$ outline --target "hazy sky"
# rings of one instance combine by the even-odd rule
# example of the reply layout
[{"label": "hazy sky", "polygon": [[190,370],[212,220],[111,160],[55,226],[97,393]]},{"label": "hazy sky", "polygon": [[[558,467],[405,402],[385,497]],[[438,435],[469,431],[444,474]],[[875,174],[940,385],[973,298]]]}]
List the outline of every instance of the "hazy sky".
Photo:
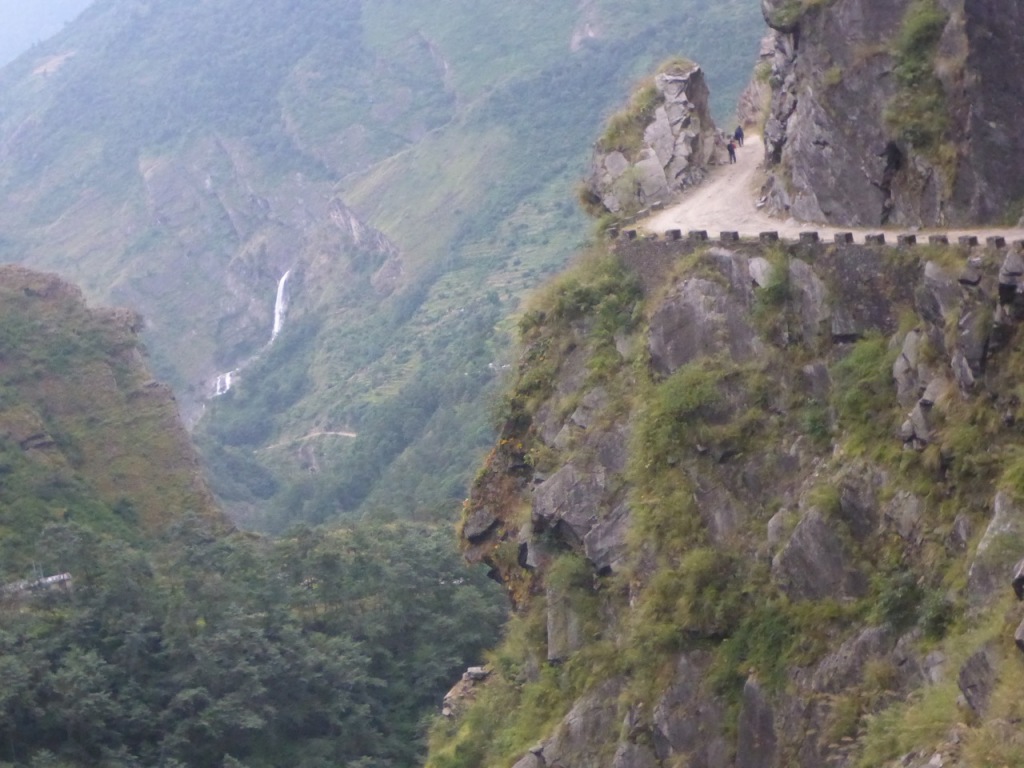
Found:
[{"label": "hazy sky", "polygon": [[92,0],[0,0],[0,66],[7,63],[35,43],[44,40],[61,29],[64,23],[74,17],[90,4]]}]

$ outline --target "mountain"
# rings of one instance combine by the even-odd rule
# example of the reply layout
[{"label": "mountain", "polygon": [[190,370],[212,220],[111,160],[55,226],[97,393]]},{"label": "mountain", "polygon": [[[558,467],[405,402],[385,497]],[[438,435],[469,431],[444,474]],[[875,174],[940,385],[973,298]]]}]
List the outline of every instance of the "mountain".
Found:
[{"label": "mountain", "polygon": [[89,309],[79,290],[55,276],[0,266],[0,675],[0,762],[20,766],[250,765],[418,765],[424,748],[422,721],[454,678],[493,641],[505,610],[485,572],[462,563],[447,526],[400,524],[354,526],[329,531],[302,529],[275,541],[233,530],[216,507],[170,389],[151,378],[139,338],[141,319],[134,311]]},{"label": "mountain", "polygon": [[[602,0],[557,7],[541,2],[456,2],[416,9],[390,0],[241,3],[99,0],[59,35],[0,72],[0,257],[60,273],[79,283],[92,300],[133,307],[145,316],[145,339],[158,375],[170,382],[203,450],[216,492],[237,519],[272,529],[359,514],[441,514],[463,495],[474,461],[491,437],[486,405],[502,367],[506,319],[526,289],[558,267],[581,239],[581,219],[571,199],[601,118],[620,100],[631,79],[680,49],[702,59],[721,114],[728,114],[756,54],[760,23],[753,3],[651,0],[627,6]],[[281,284],[283,328],[271,344]]]},{"label": "mountain", "polygon": [[[502,580],[515,614],[488,658],[490,676],[454,689],[432,728],[429,768],[584,766],[721,768],[906,768],[1024,765],[1018,722],[1024,631],[1024,550],[1020,374],[1024,245],[990,229],[993,220],[1014,221],[1019,178],[1011,160],[998,169],[989,160],[1013,142],[1012,99],[1022,84],[991,63],[1018,56],[1018,40],[996,48],[995,18],[1017,21],[1010,3],[765,3],[761,5],[774,32],[753,80],[770,93],[764,138],[768,183],[760,200],[726,190],[744,226],[756,204],[804,217],[792,243],[769,231],[743,240],[723,220],[721,234],[653,230],[655,217],[636,211],[642,193],[666,183],[655,110],[671,68],[640,89],[608,124],[585,201],[604,218],[606,235],[527,301],[519,321],[520,351],[512,383],[497,409],[503,429],[473,483],[459,529],[464,553]],[[818,230],[806,219],[907,226],[853,242],[853,232]],[[915,227],[951,222],[967,229],[950,245],[950,235]],[[631,167],[636,173],[620,185],[610,172]],[[698,187],[679,207],[714,194]],[[957,109],[935,121],[946,96]]]}]

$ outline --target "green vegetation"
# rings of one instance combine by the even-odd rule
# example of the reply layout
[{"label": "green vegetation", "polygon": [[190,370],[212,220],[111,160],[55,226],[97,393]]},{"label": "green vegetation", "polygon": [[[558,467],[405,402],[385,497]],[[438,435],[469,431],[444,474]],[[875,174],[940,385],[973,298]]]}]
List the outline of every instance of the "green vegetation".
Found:
[{"label": "green vegetation", "polygon": [[858,451],[872,450],[890,443],[894,432],[896,416],[891,371],[897,353],[881,336],[871,336],[857,342],[845,357],[832,369],[836,384],[833,404],[838,416],[840,428],[849,430],[849,448]]},{"label": "green vegetation", "polygon": [[[1003,395],[944,396],[929,410],[930,444],[920,451],[903,446],[896,429],[907,410],[897,402],[892,370],[904,337],[911,329],[945,339],[922,344],[919,359],[937,367],[957,342],[960,316],[952,313],[941,327],[912,311],[921,299],[904,286],[891,289],[893,334],[869,333],[855,342],[831,344],[796,332],[804,298],[791,283],[790,265],[800,246],[762,252],[774,265],[774,277],[756,291],[750,318],[766,347],[753,364],[731,362],[724,341],[719,355],[698,357],[663,377],[650,368],[644,328],[680,281],[697,277],[724,285],[728,270],[703,251],[682,254],[671,264],[652,264],[653,247],[619,247],[626,264],[640,258],[646,284],[659,268],[669,284],[632,303],[615,300],[615,261],[583,261],[535,297],[519,323],[525,349],[505,410],[503,436],[476,484],[465,512],[501,510],[488,561],[499,571],[519,611],[491,658],[495,674],[463,717],[434,724],[428,765],[461,768],[511,765],[554,728],[587,692],[619,691],[604,714],[629,723],[629,741],[643,745],[652,734],[651,708],[659,705],[685,654],[690,665],[687,700],[720,708],[726,742],[738,736],[746,682],[754,679],[771,702],[800,691],[821,707],[818,746],[862,766],[885,765],[914,750],[937,749],[960,721],[962,754],[978,765],[1014,764],[1017,740],[984,717],[974,724],[956,705],[955,670],[943,682],[916,690],[893,655],[882,653],[847,671],[838,647],[873,629],[922,657],[935,649],[948,656],[951,671],[984,645],[993,648],[999,673],[992,710],[1008,720],[1020,715],[1017,652],[1010,641],[1016,621],[1000,601],[964,621],[967,559],[950,539],[953,517],[970,518],[978,539],[990,516],[995,488],[1024,499],[1024,472],[1016,434],[1022,356],[1011,343],[989,358],[982,386]],[[595,436],[613,425],[630,425],[628,464],[623,474],[606,479],[617,499],[628,498],[631,528],[624,541],[629,553],[609,574],[593,572],[570,537],[548,528],[532,545],[551,565],[529,570],[519,565],[521,533],[527,520],[530,457],[541,457],[545,476],[570,462],[581,471],[592,467]],[[803,511],[820,512],[849,562],[866,580],[864,595],[801,600],[777,584],[772,558],[781,551]],[[536,433],[551,426],[552,414],[569,415],[600,386],[605,410],[580,438],[555,447]],[[594,340],[602,292],[615,307],[618,348],[633,351],[598,378],[579,374],[601,356]],[[580,621],[579,645],[557,663],[546,663],[551,622]],[[1018,556],[1011,536],[990,547],[986,561],[1011,562]],[[921,267],[915,253],[893,253],[893,276]],[[829,393],[808,382],[809,363],[828,368]],[[957,258],[956,248],[924,254],[941,265]],[[992,323],[983,306],[966,306],[971,322]],[[796,761],[794,744],[780,744],[779,764]],[[815,269],[828,280],[834,267],[826,253]],[[857,484],[870,478],[880,484],[869,492]],[[606,747],[628,737],[608,733]]]},{"label": "green vegetation", "polygon": [[786,0],[780,5],[770,6],[771,12],[767,17],[769,22],[773,27],[786,30],[794,28],[805,15],[814,10],[830,3],[834,0]]},{"label": "green vegetation", "polygon": [[571,334],[573,329],[585,323],[588,358],[589,382],[593,384],[612,379],[625,363],[616,346],[616,335],[631,332],[638,322],[641,293],[639,281],[604,246],[595,246],[580,255],[574,267],[549,283],[530,301],[519,320],[519,330],[525,347],[523,364],[519,378],[508,399],[510,415],[533,415],[541,403],[550,395],[555,376],[570,349],[553,339]]},{"label": "green vegetation", "polygon": [[643,145],[643,132],[653,119],[655,110],[663,103],[664,99],[652,80],[643,84],[634,92],[626,109],[616,113],[609,118],[605,131],[598,143],[599,149],[604,152],[620,151],[633,161]]},{"label": "green vegetation", "polygon": [[54,278],[8,267],[0,270],[0,476],[0,562],[8,575],[27,571],[32,543],[39,529],[56,521],[73,520],[96,531],[130,541],[163,528],[174,514],[188,511],[205,516],[215,515],[213,503],[196,473],[195,456],[179,423],[171,394],[157,385],[139,361],[140,344],[132,327],[138,319],[87,309],[76,289]]},{"label": "green vegetation", "polygon": [[635,86],[627,106],[614,114],[607,120],[605,130],[597,143],[598,149],[603,152],[619,151],[632,161],[636,161],[636,154],[642,149],[644,132],[647,126],[653,121],[655,112],[660,105],[664,103],[664,96],[658,89],[654,79],[657,74],[683,74],[695,66],[694,62],[678,57],[674,57],[660,64],[655,75],[645,79]]},{"label": "green vegetation", "polygon": [[898,136],[927,157],[938,162],[947,173],[946,181],[950,188],[955,167],[950,167],[955,160],[955,151],[947,144],[948,104],[943,85],[935,73],[938,44],[949,17],[935,0],[914,0],[908,9],[896,39],[894,52],[895,62],[894,73],[899,90],[885,113],[888,125]]},{"label": "green vegetation", "polygon": [[328,534],[299,529],[274,544],[242,535],[229,536],[190,517],[171,527],[152,554],[98,535],[75,523],[55,524],[42,531],[32,555],[46,573],[69,571],[74,579],[71,591],[54,590],[0,606],[3,690],[0,694],[0,759],[19,765],[102,766],[169,765],[324,766],[328,765],[411,766],[419,764],[423,747],[420,719],[435,707],[452,679],[492,641],[502,612],[482,572],[466,572],[445,530],[412,525],[364,526]]},{"label": "green vegetation", "polygon": [[[481,571],[465,569],[446,524],[367,524],[330,532],[301,528],[274,542],[230,531],[198,476],[196,458],[179,423],[171,394],[143,368],[133,313],[87,310],[77,290],[55,278],[9,267],[0,269],[0,686],[0,764],[24,766],[246,765],[250,766],[419,765],[424,747],[423,719],[463,668],[494,642],[504,609],[496,588]],[[68,573],[70,584],[24,586],[45,576]],[[240,467],[242,453],[226,455]]]}]

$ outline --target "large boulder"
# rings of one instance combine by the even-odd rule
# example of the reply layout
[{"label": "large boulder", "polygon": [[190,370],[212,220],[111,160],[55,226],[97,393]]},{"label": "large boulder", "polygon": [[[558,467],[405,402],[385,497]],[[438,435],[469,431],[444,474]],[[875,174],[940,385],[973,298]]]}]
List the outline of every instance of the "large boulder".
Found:
[{"label": "large boulder", "polygon": [[543,760],[542,765],[553,766],[563,765],[568,766],[598,765],[606,747],[615,743],[619,724],[617,698],[621,684],[619,680],[611,680],[579,699],[562,721],[553,737],[543,746],[540,756]]},{"label": "large boulder", "polygon": [[723,353],[735,362],[743,362],[756,357],[763,348],[763,344],[751,325],[749,311],[753,298],[749,264],[743,255],[720,249],[713,249],[708,255],[709,263],[729,282],[699,277],[687,279],[675,287],[651,318],[648,342],[653,365],[661,373],[670,373],[701,356],[713,356]]},{"label": "large boulder", "polygon": [[659,764],[652,750],[645,745],[630,743],[624,743],[619,746],[613,758],[612,768],[659,768]]},{"label": "large boulder", "polygon": [[746,681],[743,691],[737,731],[736,768],[775,768],[777,757],[777,744],[772,707],[756,678],[751,677]]},{"label": "large boulder", "polygon": [[970,656],[961,668],[958,675],[957,683],[965,702],[972,711],[979,716],[983,716],[987,709],[991,695],[997,681],[997,675],[992,656],[992,652],[987,648],[983,648]]},{"label": "large boulder", "polygon": [[627,504],[621,503],[613,509],[610,514],[596,522],[584,538],[584,553],[599,575],[612,573],[619,570],[629,551],[628,535],[632,522],[631,511]]},{"label": "large boulder", "polygon": [[541,531],[552,529],[571,546],[577,549],[581,548],[585,538],[598,521],[600,507],[604,496],[606,484],[604,469],[599,467],[585,469],[574,462],[566,465],[536,488],[533,501],[532,519],[534,530]]},{"label": "large boulder", "polygon": [[571,596],[561,589],[548,585],[546,595],[547,661],[556,663],[566,659],[583,646],[585,639],[583,632],[583,622],[573,603]]},{"label": "large boulder", "polygon": [[968,572],[968,592],[972,605],[977,606],[997,598],[1004,593],[1007,579],[1011,577],[1020,552],[1019,544],[1024,533],[1024,512],[1010,494],[1001,491],[996,494],[993,505],[993,516],[978,546]]},{"label": "large boulder", "polygon": [[[619,146],[610,138],[598,143],[587,184],[589,194],[605,209],[614,213],[632,213],[653,203],[666,200],[674,193],[702,180],[714,154],[717,133],[709,109],[709,92],[701,69],[697,64],[677,62],[653,78],[654,105],[645,105],[649,112],[639,148]],[[643,115],[633,115],[632,119],[643,119]],[[629,109],[639,109],[635,103]]]}]

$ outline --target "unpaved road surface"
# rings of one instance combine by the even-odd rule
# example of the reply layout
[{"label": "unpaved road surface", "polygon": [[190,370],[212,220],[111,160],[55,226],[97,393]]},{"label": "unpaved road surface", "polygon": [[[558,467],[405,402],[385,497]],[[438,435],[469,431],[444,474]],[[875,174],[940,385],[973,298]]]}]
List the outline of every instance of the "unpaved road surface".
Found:
[{"label": "unpaved road surface", "polygon": [[796,240],[802,231],[817,231],[823,240],[831,240],[838,232],[852,232],[856,241],[863,242],[866,234],[885,233],[893,243],[898,233],[914,233],[921,239],[929,234],[945,234],[953,239],[962,235],[977,235],[981,241],[990,236],[1002,236],[1009,242],[1024,238],[1024,228],[935,229],[889,228],[853,228],[775,218],[756,206],[766,176],[761,166],[764,154],[760,136],[749,134],[743,147],[737,148],[737,163],[711,167],[709,177],[698,186],[684,192],[678,200],[648,218],[637,223],[638,228],[653,234],[661,234],[672,229],[678,229],[685,233],[691,230],[706,230],[712,239],[722,231],[737,231],[741,237],[757,237],[761,232],[776,231],[782,239]]}]

